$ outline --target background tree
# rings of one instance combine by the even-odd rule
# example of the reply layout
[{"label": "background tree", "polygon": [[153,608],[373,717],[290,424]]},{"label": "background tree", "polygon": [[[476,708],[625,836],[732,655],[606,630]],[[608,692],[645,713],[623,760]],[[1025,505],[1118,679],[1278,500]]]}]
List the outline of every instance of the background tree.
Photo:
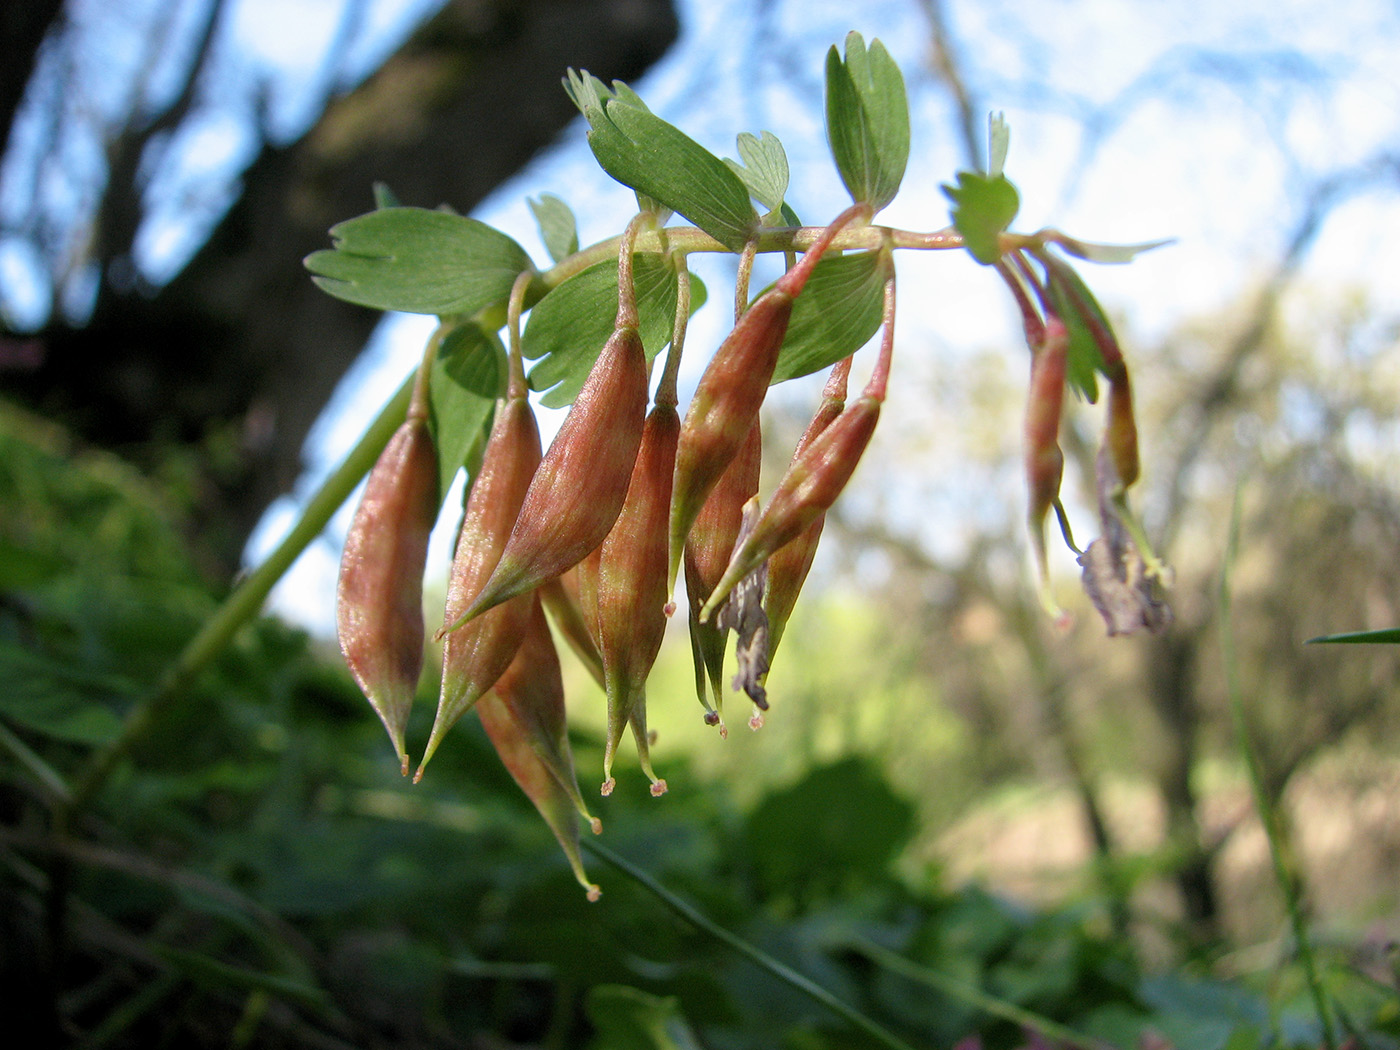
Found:
[{"label": "background tree", "polygon": [[[300,469],[302,442],[336,383],[368,339],[378,316],[331,301],[308,281],[299,260],[324,244],[331,224],[371,208],[370,184],[382,180],[406,203],[468,210],[548,143],[576,113],[558,84],[563,68],[581,65],[609,78],[636,79],[676,36],[676,16],[667,0],[539,0],[448,3],[361,84],[348,84],[344,60],[365,30],[368,3],[347,0],[324,58],[325,107],[312,126],[288,141],[272,124],[257,83],[239,82],[231,38],[232,4],[211,0],[142,10],[101,10],[99,5],[11,5],[29,19],[11,39],[16,61],[5,65],[8,79],[30,63],[38,68],[23,126],[41,141],[22,145],[12,131],[7,176],[35,195],[16,228],[5,231],[42,258],[50,289],[39,330],[5,334],[29,349],[13,359],[5,384],[29,404],[102,446],[122,449],[146,466],[189,471],[194,534],[225,573],[235,567],[248,534],[270,501],[290,488]],[[188,133],[228,91],[242,92],[252,141],[246,166],[203,194],[229,202],[179,273],[154,278],[140,252],[143,229],[166,203],[158,199]],[[115,19],[140,51],[125,62],[127,81],[114,71],[69,83],[64,72],[99,62]],[[113,107],[79,95],[99,85],[122,101]],[[99,153],[87,169],[70,162],[84,148]],[[52,192],[54,180],[67,183],[69,195]],[[44,7],[51,13],[41,45]]]}]

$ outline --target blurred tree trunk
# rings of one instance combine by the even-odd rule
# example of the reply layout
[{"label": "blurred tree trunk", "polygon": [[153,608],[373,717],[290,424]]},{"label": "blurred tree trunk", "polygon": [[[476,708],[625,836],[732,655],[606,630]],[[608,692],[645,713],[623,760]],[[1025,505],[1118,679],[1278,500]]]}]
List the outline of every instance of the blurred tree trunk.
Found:
[{"label": "blurred tree trunk", "polygon": [[465,213],[553,139],[576,113],[559,84],[566,66],[585,67],[605,78],[637,78],[674,40],[678,26],[670,0],[453,0],[358,89],[331,102],[311,132],[290,146],[264,148],[243,176],[244,192],[183,272],[159,290],[134,287],[128,256],[140,213],[138,182],[110,185],[103,215],[136,217],[97,231],[103,275],[94,311],[82,326],[68,326],[58,314],[39,335],[44,351],[38,366],[12,384],[30,404],[61,419],[87,440],[124,451],[149,467],[159,462],[172,443],[197,452],[187,460],[200,543],[220,572],[234,569],[248,534],[272,499],[289,488],[298,473],[303,439],[343,373],[359,353],[380,315],[329,298],[313,286],[300,264],[305,254],[328,245],[327,227],[373,208],[371,184],[384,180],[404,203],[432,207],[444,202]]},{"label": "blurred tree trunk", "polygon": [[29,80],[34,70],[41,44],[51,28],[59,19],[63,5],[62,0],[28,0],[0,5],[0,41],[5,44],[6,58],[0,65],[0,129],[10,129]]}]

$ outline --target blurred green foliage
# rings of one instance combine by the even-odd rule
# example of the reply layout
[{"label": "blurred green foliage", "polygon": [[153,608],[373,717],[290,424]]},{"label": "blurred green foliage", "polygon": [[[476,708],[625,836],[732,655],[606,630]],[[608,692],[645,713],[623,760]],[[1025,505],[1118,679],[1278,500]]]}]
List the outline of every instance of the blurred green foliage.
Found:
[{"label": "blurred green foliage", "polygon": [[[504,772],[475,720],[467,719],[420,787],[402,780],[375,719],[334,656],[278,621],[264,618],[244,631],[110,781],[90,814],[61,841],[50,834],[54,799],[172,660],[221,596],[190,559],[178,503],[108,455],[78,449],[42,422],[0,407],[0,986],[13,1030],[52,1031],[52,1046],[382,1047],[573,1046],[627,1050],[862,1047],[871,1044],[804,996],[674,917],[646,890],[591,858],[604,899],[587,904],[547,829]],[[1306,1003],[1195,973],[1145,976],[1129,944],[1113,936],[1103,900],[1083,899],[1041,914],[972,887],[951,888],[906,855],[919,810],[870,758],[824,756],[745,801],[672,755],[664,800],[626,789],[599,803],[609,844],[719,923],[805,974],[916,1046],[941,1047],[975,1035],[989,1049],[1035,1041],[1006,1009],[1024,1010],[1117,1046],[1136,1046],[1149,1030],[1184,1048],[1318,1045]],[[1400,1046],[1394,989],[1335,965],[1327,973],[1334,996],[1374,1048]],[[583,734],[574,741],[582,768],[599,768],[600,740]],[[67,902],[61,954],[54,958],[54,885]],[[908,965],[895,970],[880,960],[892,950]]]}]

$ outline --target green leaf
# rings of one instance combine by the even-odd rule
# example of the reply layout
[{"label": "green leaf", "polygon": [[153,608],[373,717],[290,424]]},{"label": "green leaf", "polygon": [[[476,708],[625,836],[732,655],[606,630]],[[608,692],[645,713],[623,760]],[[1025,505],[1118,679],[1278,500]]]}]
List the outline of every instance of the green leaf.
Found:
[{"label": "green leaf", "polygon": [[84,669],[79,665],[35,654],[9,644],[0,645],[0,716],[33,731],[56,739],[82,744],[96,745],[110,741],[120,733],[121,722],[111,705],[112,698],[130,699],[136,691],[131,684],[119,678]]},{"label": "green leaf", "polygon": [[625,985],[597,985],[589,990],[586,999],[586,1013],[595,1030],[592,1046],[598,1050],[699,1050],[700,1044],[680,1011],[678,998],[660,997]]},{"label": "green leaf", "polygon": [[640,107],[616,99],[606,103],[602,111],[589,110],[589,143],[601,167],[613,178],[683,216],[731,250],[741,250],[758,221],[745,185],[722,161],[672,125]]},{"label": "green leaf", "polygon": [[998,236],[1007,229],[1019,210],[1019,195],[1013,184],[1002,175],[989,176],[978,173],[964,171],[957,173],[957,186],[943,184],[942,190],[952,203],[951,215],[954,226],[963,237],[967,250],[982,264],[991,265],[1000,260],[1002,254]]},{"label": "green leaf", "polygon": [[386,209],[400,206],[400,200],[387,183],[378,180],[372,185],[376,209]]},{"label": "green leaf", "polygon": [[1305,644],[1391,644],[1400,643],[1400,628],[1341,633],[1316,637],[1308,639]]},{"label": "green leaf", "polygon": [[743,247],[758,221],[743,181],[719,159],[675,127],[651,113],[636,93],[621,81],[614,81],[611,89],[586,71],[569,70],[564,89],[589,122],[588,142],[599,164],[610,176],[635,191],[643,209],[654,203],[680,214],[735,252]]},{"label": "green leaf", "polygon": [[517,274],[533,268],[528,256],[514,240],[480,221],[435,210],[390,206],[341,223],[330,229],[335,248],[312,253],[304,262],[318,286],[330,294],[347,301],[380,309],[439,315],[475,313],[488,307],[505,303]]},{"label": "green leaf", "polygon": [[529,199],[528,203],[539,227],[542,239],[553,261],[557,263],[578,251],[579,247],[576,219],[567,203],[553,194],[543,194],[537,199]]},{"label": "green leaf", "polygon": [[1079,240],[1057,232],[1051,239],[1068,254],[1089,261],[1102,264],[1123,264],[1131,261],[1139,254],[1173,243],[1174,239],[1170,238],[1128,245],[1111,245]]},{"label": "green leaf", "polygon": [[772,132],[764,131],[761,138],[744,131],[737,136],[737,147],[741,161],[725,159],[724,163],[742,180],[753,198],[763,205],[770,216],[781,212],[790,177],[788,161],[780,140]]},{"label": "green leaf", "polygon": [[987,174],[993,178],[1002,175],[1009,146],[1010,130],[1003,113],[989,114],[989,133],[988,138],[989,160]]},{"label": "green leaf", "polygon": [[833,157],[846,187],[855,201],[869,203],[877,212],[896,196],[907,164],[910,136],[908,103],[902,74],[881,43],[873,39],[868,51],[860,34],[853,32],[846,37],[844,62],[833,45],[828,53],[826,68],[826,111],[828,136]]},{"label": "green leaf", "polygon": [[429,387],[430,419],[439,465],[439,498],[443,500],[458,471],[467,467],[470,473],[488,434],[496,399],[504,395],[507,375],[506,355],[498,337],[466,322],[442,332],[438,351],[433,364]]},{"label": "green leaf", "polygon": [[802,294],[797,299],[772,382],[776,383],[815,372],[843,358],[863,346],[878,329],[883,315],[883,288],[885,275],[879,252],[870,251],[840,256],[826,256],[817,264]]},{"label": "green leaf", "polygon": [[[891,862],[916,828],[913,804],[895,794],[876,767],[863,758],[849,758],[815,769],[798,783],[771,793],[752,810],[745,826],[748,854],[765,892],[808,898],[821,894],[838,894],[852,885],[866,887],[885,878]],[[821,857],[821,864],[812,864],[813,857]]]},{"label": "green leaf", "polygon": [[1047,287],[1053,310],[1065,323],[1069,336],[1066,377],[1069,383],[1091,404],[1097,400],[1096,372],[1105,372],[1105,363],[1099,343],[1101,336],[1112,338],[1111,325],[1090,290],[1068,264],[1046,253],[1040,256],[1047,269]]},{"label": "green leaf", "polygon": [[[522,338],[524,356],[540,362],[529,372],[532,389],[548,391],[541,400],[546,407],[560,407],[573,403],[601,349],[614,329],[618,302],[617,262],[607,259],[562,282],[532,308]],[[635,253],[633,266],[639,318],[639,330],[649,361],[671,340],[677,299],[677,275],[657,253]],[[702,282],[691,274],[691,313],[704,304],[706,292]]]}]

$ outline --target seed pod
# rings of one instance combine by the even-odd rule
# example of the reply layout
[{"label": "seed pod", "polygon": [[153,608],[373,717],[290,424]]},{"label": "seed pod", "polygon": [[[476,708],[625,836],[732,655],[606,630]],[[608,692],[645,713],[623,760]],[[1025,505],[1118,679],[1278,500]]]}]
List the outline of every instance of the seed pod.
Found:
[{"label": "seed pod", "polygon": [[849,480],[871,438],[879,418],[881,401],[867,393],[850,405],[790,464],[750,535],[735,552],[724,575],[701,609],[701,620],[708,619],[723,602],[735,584],[787,543],[796,539],[833,504]]},{"label": "seed pod", "polygon": [[512,661],[531,613],[529,595],[520,595],[463,624],[460,620],[468,605],[494,571],[520,511],[527,490],[541,460],[541,444],[537,424],[527,398],[523,394],[505,399],[497,413],[478,474],[467,499],[450,574],[443,627],[437,634],[443,641],[443,669],[437,714],[416,780],[452,726],[490,689]]},{"label": "seed pod", "polygon": [[776,365],[795,302],[834,236],[852,220],[869,214],[869,205],[858,204],[844,211],[791,269],[747,308],[707,366],[687,413],[679,444],[669,526],[670,540],[668,591],[674,584],[687,536],[709,493],[740,448],[758,414]]},{"label": "seed pod", "polygon": [[[542,585],[537,592],[553,623],[600,687],[604,686],[601,655],[583,614],[579,592],[579,568],[589,562],[590,554],[579,565]],[[596,610],[596,587],[594,606]]]},{"label": "seed pod", "polygon": [[599,889],[587,879],[579,854],[577,817],[582,816],[597,835],[602,824],[589,813],[579,790],[567,735],[563,684],[559,662],[538,595],[529,595],[527,625],[517,654],[497,683],[476,705],[482,724],[507,769],[550,826],[565,853],[577,879],[593,901],[599,897]]},{"label": "seed pod", "polygon": [[1122,489],[1130,488],[1139,477],[1140,469],[1137,433],[1130,382],[1126,367],[1121,365],[1118,377],[1110,379],[1107,403],[1106,425],[1104,443],[1111,458],[1118,481]]},{"label": "seed pod", "polygon": [[340,570],[337,600],[337,623],[340,646],[351,673],[382,720],[406,775],[408,767],[404,733],[424,657],[423,578],[429,534],[438,512],[436,455],[425,417],[413,414],[394,434],[371,471],[345,543]]},{"label": "seed pod", "polygon": [[1063,472],[1063,457],[1058,440],[1067,365],[1068,331],[1060,318],[1050,314],[1046,319],[1044,340],[1034,350],[1024,427],[1026,473],[1029,493],[1028,519],[1042,583],[1042,600],[1048,609],[1055,607],[1048,594],[1048,563],[1045,535],[1045,518],[1050,509],[1059,506],[1059,490]]},{"label": "seed pod", "polygon": [[635,324],[619,326],[608,340],[532,480],[518,518],[496,568],[482,590],[463,615],[466,621],[510,598],[526,592],[571,567],[602,542],[615,521],[624,500],[641,437],[647,401],[647,361]]},{"label": "seed pod", "polygon": [[658,795],[666,790],[665,782],[656,777],[651,768],[645,724],[645,682],[658,654],[666,627],[667,579],[667,550],[666,527],[680,424],[674,404],[657,404],[649,414],[624,505],[600,551],[597,582],[598,645],[602,654],[608,704],[608,728],[604,759],[605,795],[611,788],[611,767],[622,735],[629,724],[633,726],[644,771],[652,782],[652,793]]},{"label": "seed pod", "polygon": [[[824,511],[795,539],[779,548],[768,560],[768,581],[763,607],[768,620],[768,658],[771,663],[799,594],[812,565],[824,523]],[[841,414],[845,406],[851,358],[847,357],[834,367],[823,392],[821,404],[795,448],[793,456],[794,464],[805,451]]]},{"label": "seed pod", "polygon": [[[726,632],[713,623],[702,623],[699,618],[700,605],[722,576],[739,537],[744,504],[758,492],[762,452],[761,427],[756,419],[742,446],[708,496],[691,529],[684,548],[685,579],[689,603],[689,627],[695,670],[697,695],[705,709],[705,722],[720,726],[721,735],[728,735],[722,721],[723,665],[727,639]],[[707,680],[714,705],[707,696]]]}]

